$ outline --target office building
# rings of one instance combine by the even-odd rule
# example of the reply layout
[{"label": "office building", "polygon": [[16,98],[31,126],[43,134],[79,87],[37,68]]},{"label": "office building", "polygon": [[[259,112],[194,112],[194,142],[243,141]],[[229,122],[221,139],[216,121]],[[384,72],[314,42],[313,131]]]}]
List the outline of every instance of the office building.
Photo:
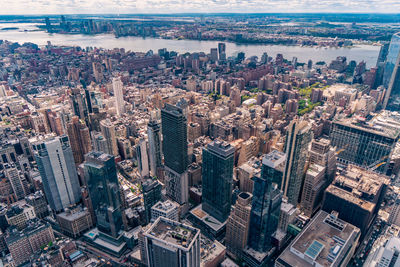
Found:
[{"label": "office building", "polygon": [[142,189],[144,205],[146,216],[146,222],[149,223],[151,219],[152,208],[157,202],[161,200],[161,194],[162,186],[158,181],[157,179],[146,179],[146,180],[142,182]]},{"label": "office building", "polygon": [[339,212],[339,218],[348,222],[359,228],[363,236],[366,233],[377,215],[384,197],[389,182],[389,178],[353,165],[349,165],[346,170],[336,177],[332,184],[328,186],[325,192],[322,206],[322,210],[328,212],[335,211]]},{"label": "office building", "polygon": [[346,267],[351,259],[358,244],[360,236],[360,230],[351,224],[338,218],[336,213],[329,214],[324,211],[319,211],[301,232],[283,252],[279,256],[275,262],[275,267],[284,267],[295,266],[310,267],[314,266],[339,267]]},{"label": "office building", "polygon": [[33,207],[37,218],[42,219],[49,215],[49,210],[47,202],[45,197],[42,191],[38,190],[40,191],[37,191],[33,194],[31,194],[25,197],[25,200],[27,204]]},{"label": "office building", "polygon": [[58,212],[80,201],[81,195],[79,182],[75,166],[72,150],[67,136],[64,135],[59,137],[46,137],[33,143],[33,148],[35,151],[35,157],[42,180],[44,192],[48,202],[52,210]]},{"label": "office building", "polygon": [[150,174],[153,176],[158,176],[158,172],[159,170],[162,166],[162,158],[161,137],[161,127],[160,123],[154,120],[151,120],[147,126],[147,130],[149,149]]},{"label": "office building", "polygon": [[118,117],[125,113],[125,102],[123,96],[123,84],[120,78],[121,77],[114,77],[112,81],[113,93],[114,93],[115,101],[115,105]]},{"label": "office building", "polygon": [[79,119],[84,120],[86,123],[88,120],[88,111],[85,94],[82,92],[80,88],[72,88],[70,97],[71,105],[73,111],[75,115],[79,117]]},{"label": "office building", "polygon": [[18,266],[28,262],[33,254],[41,249],[41,247],[55,241],[54,234],[50,224],[41,222],[38,220],[32,220],[28,222],[28,226],[21,231],[19,231],[16,229],[11,229],[6,239],[7,245],[13,259],[15,265]]},{"label": "office building", "polygon": [[386,57],[386,61],[384,66],[383,79],[383,86],[387,89],[383,105],[384,108],[395,111],[399,111],[400,105],[400,98],[399,100],[400,92],[400,39],[400,32],[393,35],[390,43],[388,52]]},{"label": "office building", "polygon": [[61,232],[66,235],[73,238],[77,238],[82,235],[85,231],[89,230],[93,225],[92,217],[88,209],[80,206],[76,206],[68,209],[61,213],[57,214],[56,218],[60,228]]},{"label": "office building", "polygon": [[207,147],[203,149],[202,158],[203,163],[202,168],[202,207],[204,211],[220,221],[223,222],[228,218],[231,208],[231,196],[232,192],[234,156],[235,148],[228,143],[217,140],[207,145]]},{"label": "office building", "polygon": [[160,216],[144,234],[145,242],[145,247],[147,262],[147,266],[152,267],[200,267],[200,230],[184,224],[161,217]]},{"label": "office building", "polygon": [[312,140],[310,149],[308,153],[309,159],[310,164],[317,164],[325,167],[325,177],[329,183],[334,179],[336,171],[336,153],[335,149],[331,145],[331,140],[324,138],[317,139]]},{"label": "office building", "polygon": [[400,114],[388,111],[383,111],[368,121],[359,117],[351,118],[346,118],[333,120],[330,135],[331,145],[337,148],[337,154],[338,162],[345,164],[355,164],[369,168],[373,168],[380,172],[385,173],[389,165],[391,155],[399,138],[400,132]]},{"label": "office building", "polygon": [[400,266],[400,257],[399,259],[400,251],[400,238],[398,237],[393,236],[382,245],[374,254],[369,256],[367,260],[365,266],[374,267],[381,267]]},{"label": "office building", "polygon": [[138,165],[138,169],[139,173],[142,178],[147,177],[149,177],[150,173],[149,164],[149,157],[147,149],[147,143],[146,139],[142,138],[140,138],[136,146],[136,154]]},{"label": "office building", "polygon": [[250,228],[248,242],[249,247],[257,251],[262,252],[270,250],[272,246],[272,236],[278,227],[280,212],[280,208],[282,201],[282,193],[275,181],[276,176],[270,174],[276,173],[276,168],[281,165],[284,160],[284,156],[277,152],[272,152],[272,153],[265,155],[262,161],[262,169],[260,177],[254,177],[254,185],[252,205],[250,221]]},{"label": "office building", "polygon": [[284,233],[286,233],[288,229],[288,226],[294,222],[299,211],[295,206],[285,201],[282,201],[280,215],[278,225],[278,230]]},{"label": "office building", "polygon": [[171,200],[167,200],[163,202],[159,201],[151,208],[151,220],[152,222],[156,221],[158,217],[162,217],[175,221],[179,221],[179,205]]},{"label": "office building", "polygon": [[251,203],[252,199],[251,193],[241,192],[238,197],[231,213],[228,219],[226,226],[226,230],[225,243],[227,250],[228,254],[236,258],[241,258],[242,251],[246,247],[248,239],[248,234],[250,226]]},{"label": "office building", "polygon": [[28,193],[28,189],[26,185],[27,185],[25,179],[23,175],[20,175],[19,171],[14,167],[11,167],[13,166],[8,164],[5,166],[4,173],[5,175],[9,181],[11,185],[13,193],[14,193],[16,199],[19,200],[23,199],[27,194]]},{"label": "office building", "polygon": [[118,149],[116,135],[115,130],[115,126],[109,119],[105,119],[100,122],[100,127],[102,135],[105,141],[106,149],[105,153],[110,154],[108,155],[118,156]]},{"label": "office building", "polygon": [[81,120],[75,115],[67,125],[67,131],[69,138],[74,159],[76,164],[81,164],[84,160],[84,155],[91,151],[92,147],[89,129],[86,125],[84,121]]},{"label": "office building", "polygon": [[296,119],[289,124],[288,132],[286,139],[286,163],[284,171],[282,187],[283,194],[288,198],[288,202],[294,205],[298,203],[301,191],[301,187],[303,182],[304,172],[306,161],[306,157],[308,146],[312,139],[312,134],[311,127],[308,122]]},{"label": "office building", "polygon": [[102,232],[115,238],[119,237],[120,233],[123,228],[122,220],[121,199],[115,161],[114,162],[114,157],[108,154],[97,152],[90,152],[85,157],[84,167],[86,184],[87,184],[92,205],[97,221],[97,228]]},{"label": "office building", "polygon": [[317,164],[311,164],[307,170],[302,191],[300,205],[302,210],[306,216],[310,217],[320,208],[322,201],[324,191],[327,186],[327,181],[325,178],[325,167]]},{"label": "office building", "polygon": [[17,202],[6,211],[5,217],[8,224],[9,225],[11,225],[15,226],[18,230],[22,230],[27,226],[27,222],[32,219],[36,219],[36,215],[33,207],[27,204],[19,202]]},{"label": "office building", "polygon": [[166,192],[168,197],[180,204],[188,203],[188,176],[187,172],[188,164],[188,154],[187,131],[187,123],[184,99],[175,106],[166,104],[164,109],[161,110],[163,142],[162,149],[164,154],[165,176]]},{"label": "office building", "polygon": [[226,44],[224,43],[218,43],[218,48],[219,60],[223,61],[226,60]]}]

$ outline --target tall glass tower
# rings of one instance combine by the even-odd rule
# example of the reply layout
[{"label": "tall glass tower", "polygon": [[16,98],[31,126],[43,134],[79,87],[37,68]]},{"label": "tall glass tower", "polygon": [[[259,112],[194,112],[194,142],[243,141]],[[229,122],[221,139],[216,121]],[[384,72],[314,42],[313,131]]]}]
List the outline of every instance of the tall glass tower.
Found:
[{"label": "tall glass tower", "polygon": [[114,157],[108,154],[92,151],[85,156],[84,169],[86,182],[89,190],[89,193],[92,204],[97,220],[97,226],[100,231],[115,238],[119,237],[121,229],[123,231],[123,226],[121,204],[121,198],[119,189],[119,185],[116,168]]},{"label": "tall glass tower", "polygon": [[203,149],[202,182],[202,209],[218,220],[224,222],[229,216],[231,208],[231,201],[233,177],[234,154],[235,150],[229,143],[219,141],[215,141],[207,145],[207,148]]},{"label": "tall glass tower", "polygon": [[271,242],[272,240],[272,236],[277,229],[279,220],[281,201],[282,203],[282,193],[278,186],[277,182],[282,178],[281,166],[285,159],[284,155],[272,155],[268,154],[263,159],[263,163],[260,177],[254,177],[254,184],[252,206],[250,220],[250,227],[248,241],[248,245],[255,250],[261,252],[269,250],[272,246]]},{"label": "tall glass tower", "polygon": [[187,131],[186,104],[184,100],[182,100],[175,106],[168,104],[161,110],[162,123],[162,131],[163,139],[162,148],[164,155],[165,175],[166,193],[168,197],[180,204],[188,203],[188,175],[187,171],[188,165],[188,154]]},{"label": "tall glass tower", "polygon": [[388,52],[384,69],[383,78],[383,86],[387,89],[384,101],[384,108],[389,110],[396,111],[400,111],[400,70],[399,72],[400,64],[400,32],[393,35],[390,44]]}]

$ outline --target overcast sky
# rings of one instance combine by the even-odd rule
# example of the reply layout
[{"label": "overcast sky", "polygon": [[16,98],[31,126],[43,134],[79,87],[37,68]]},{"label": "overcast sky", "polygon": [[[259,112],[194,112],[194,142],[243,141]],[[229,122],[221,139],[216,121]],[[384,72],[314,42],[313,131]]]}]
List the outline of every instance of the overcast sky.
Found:
[{"label": "overcast sky", "polygon": [[264,12],[268,13],[279,12],[336,12],[357,13],[361,12],[372,13],[383,13],[400,12],[400,0],[0,0],[1,7],[0,14],[84,14],[107,13],[119,14],[130,13],[175,13],[190,12],[194,13],[207,12],[213,13],[218,12]]}]

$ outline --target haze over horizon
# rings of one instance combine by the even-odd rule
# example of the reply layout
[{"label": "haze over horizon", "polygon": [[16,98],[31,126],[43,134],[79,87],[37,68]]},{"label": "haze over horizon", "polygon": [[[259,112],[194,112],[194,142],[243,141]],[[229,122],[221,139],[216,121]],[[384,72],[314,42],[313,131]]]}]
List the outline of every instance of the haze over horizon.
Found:
[{"label": "haze over horizon", "polygon": [[33,15],[56,14],[147,14],[186,13],[304,13],[316,13],[320,12],[327,13],[393,13],[394,10],[400,10],[400,1],[392,0],[356,0],[352,1],[344,0],[289,0],[285,1],[275,0],[169,0],[102,0],[100,1],[92,0],[18,0],[10,1],[0,0],[0,3],[7,4],[7,8],[3,8],[0,12],[0,15]]}]

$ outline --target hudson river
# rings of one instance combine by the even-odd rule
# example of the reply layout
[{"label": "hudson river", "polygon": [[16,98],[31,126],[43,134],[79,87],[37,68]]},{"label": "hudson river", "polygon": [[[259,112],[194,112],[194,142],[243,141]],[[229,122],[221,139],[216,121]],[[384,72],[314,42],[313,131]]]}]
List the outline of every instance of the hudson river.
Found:
[{"label": "hudson river", "polygon": [[[100,47],[108,49],[119,48],[139,52],[146,52],[151,49],[156,53],[161,48],[166,48],[170,51],[174,51],[182,53],[187,52],[202,52],[209,53],[211,48],[217,47],[218,41],[173,40],[160,39],[156,38],[126,37],[115,38],[113,34],[86,35],[78,34],[50,34],[43,31],[29,31],[37,28],[31,24],[1,23],[0,24],[0,39],[21,43],[30,42],[40,45],[46,45],[48,40],[55,45],[78,46],[83,48],[88,47]],[[227,57],[239,52],[245,52],[247,58],[254,55],[260,58],[263,53],[267,52],[269,56],[275,57],[277,53],[282,53],[285,59],[291,60],[294,56],[298,58],[298,62],[307,62],[310,58],[315,63],[318,61],[324,61],[328,63],[338,56],[346,56],[348,61],[355,60],[357,63],[363,60],[367,63],[368,68],[375,67],[380,48],[379,46],[365,45],[358,45],[351,48],[330,48],[308,47],[277,45],[267,45],[253,44],[245,45],[226,42]],[[20,29],[1,30],[6,27],[17,27]]]}]

